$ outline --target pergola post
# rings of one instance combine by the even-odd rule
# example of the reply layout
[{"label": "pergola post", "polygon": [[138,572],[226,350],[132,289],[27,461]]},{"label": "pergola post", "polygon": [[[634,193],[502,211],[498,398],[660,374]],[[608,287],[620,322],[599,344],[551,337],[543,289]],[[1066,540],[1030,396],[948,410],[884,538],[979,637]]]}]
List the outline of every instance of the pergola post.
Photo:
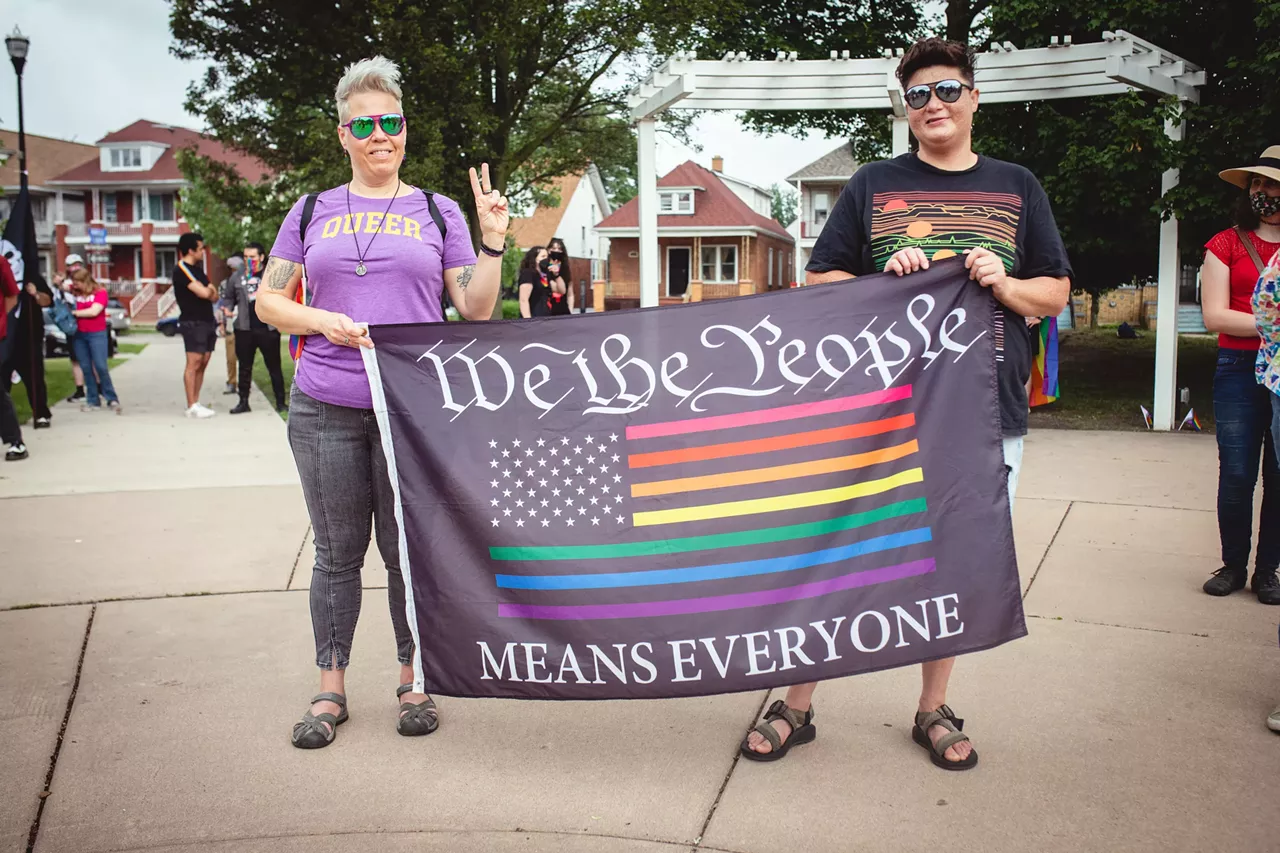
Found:
[{"label": "pergola post", "polygon": [[[1176,216],[1171,215],[1161,223],[1159,241],[1158,286],[1153,423],[1153,429],[1167,431],[1174,429],[1177,380],[1178,310],[1180,277],[1179,224]],[[1179,183],[1179,169],[1171,169],[1164,172],[1162,178],[1162,197],[1172,191]],[[1165,129],[1167,136],[1174,142],[1182,140],[1186,122],[1180,120],[1168,120]]]},{"label": "pergola post", "polygon": [[895,116],[891,117],[892,125],[892,156],[897,157],[909,152],[910,142],[910,133],[908,119],[904,116]]},{"label": "pergola post", "polygon": [[640,303],[641,307],[657,307],[659,302],[658,204],[656,166],[656,120],[652,118],[643,118],[637,121],[638,133],[638,161],[639,245],[638,250]]}]

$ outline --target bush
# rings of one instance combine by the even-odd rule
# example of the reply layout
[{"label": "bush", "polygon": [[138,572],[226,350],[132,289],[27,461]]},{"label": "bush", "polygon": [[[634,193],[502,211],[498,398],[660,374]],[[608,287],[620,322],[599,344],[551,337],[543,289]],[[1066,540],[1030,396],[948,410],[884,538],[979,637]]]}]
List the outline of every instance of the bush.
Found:
[{"label": "bush", "polygon": [[502,302],[502,315],[503,319],[515,319],[520,317],[519,301],[515,299],[508,300],[505,298]]}]

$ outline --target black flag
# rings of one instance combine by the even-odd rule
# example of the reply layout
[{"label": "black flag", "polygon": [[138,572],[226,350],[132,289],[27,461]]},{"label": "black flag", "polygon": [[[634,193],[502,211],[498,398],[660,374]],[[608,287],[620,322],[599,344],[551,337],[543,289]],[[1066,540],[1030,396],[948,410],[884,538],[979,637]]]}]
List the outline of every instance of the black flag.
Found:
[{"label": "black flag", "polygon": [[13,204],[0,243],[0,253],[9,262],[20,290],[19,301],[9,321],[9,335],[12,340],[6,361],[0,368],[4,375],[0,379],[7,388],[13,372],[17,372],[25,385],[29,401],[38,425],[50,417],[43,363],[44,331],[43,313],[37,299],[26,291],[27,284],[32,283],[45,292],[48,287],[39,271],[39,258],[34,219],[28,190],[23,188]]},{"label": "black flag", "polygon": [[3,240],[0,244],[0,252],[8,261],[20,286],[39,277],[39,263],[35,227],[28,190],[22,189],[11,207],[9,218],[3,233]]}]

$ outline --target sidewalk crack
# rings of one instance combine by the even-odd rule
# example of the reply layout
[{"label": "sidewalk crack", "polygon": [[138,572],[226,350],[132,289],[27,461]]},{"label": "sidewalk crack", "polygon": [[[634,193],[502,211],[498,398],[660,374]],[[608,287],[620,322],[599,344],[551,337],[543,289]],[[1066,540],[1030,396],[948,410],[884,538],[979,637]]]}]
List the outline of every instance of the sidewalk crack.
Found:
[{"label": "sidewalk crack", "polygon": [[[702,846],[702,842],[734,772],[741,758],[741,753],[736,749],[731,764],[723,779],[715,798],[693,843],[692,851],[707,849]],[[752,717],[752,723],[760,718],[772,692],[771,690],[766,690],[762,699]]]},{"label": "sidewalk crack", "polygon": [[1026,590],[1022,596],[1022,600],[1025,602],[1028,596],[1064,525],[1067,518],[1076,502],[1074,500],[1069,503],[1042,556],[1038,563]]}]

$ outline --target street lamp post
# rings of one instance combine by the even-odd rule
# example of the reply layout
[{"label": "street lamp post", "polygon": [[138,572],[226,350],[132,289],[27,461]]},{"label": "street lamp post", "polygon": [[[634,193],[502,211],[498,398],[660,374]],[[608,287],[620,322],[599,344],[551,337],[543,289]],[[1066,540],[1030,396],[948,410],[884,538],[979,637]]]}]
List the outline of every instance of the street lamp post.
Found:
[{"label": "street lamp post", "polygon": [[5,38],[6,47],[17,76],[18,84],[19,161],[20,185],[22,191],[26,191],[28,187],[28,176],[23,106],[23,92],[22,79],[30,40],[22,34],[16,25],[14,32]]}]

